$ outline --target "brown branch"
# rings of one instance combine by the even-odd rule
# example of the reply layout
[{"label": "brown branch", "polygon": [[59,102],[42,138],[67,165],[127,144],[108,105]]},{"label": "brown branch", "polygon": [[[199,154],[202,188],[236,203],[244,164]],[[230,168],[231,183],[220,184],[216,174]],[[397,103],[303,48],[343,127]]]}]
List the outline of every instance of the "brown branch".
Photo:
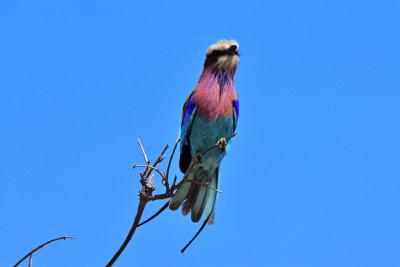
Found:
[{"label": "brown branch", "polygon": [[[154,167],[156,167],[157,164],[162,162],[165,158],[165,156],[163,156],[165,152],[169,147],[169,145],[167,144],[164,149],[160,155],[154,163],[153,166]],[[147,178],[149,178],[150,174],[151,176],[152,169],[155,169],[153,168],[148,172],[148,173],[146,177]]]},{"label": "brown branch", "polygon": [[[141,191],[139,191],[139,203],[137,212],[132,226],[127,236],[119,249],[105,267],[112,266],[124,250],[130,241],[138,226],[146,205],[150,201],[172,198],[174,190],[180,187],[183,182],[192,182],[216,191],[222,193],[220,190],[210,187],[207,183],[203,184],[197,181],[187,179],[195,165],[200,164],[202,157],[213,149],[221,146],[221,141],[227,141],[236,135],[236,133],[227,138],[219,140],[216,144],[202,153],[198,153],[193,159],[189,168],[186,172],[181,182],[176,185],[176,174],[172,185],[170,189],[168,182],[168,179],[171,162],[179,142],[180,142],[179,138],[177,139],[169,160],[166,174],[164,174],[155,166],[166,158],[163,155],[168,148],[168,144],[164,149],[152,166],[151,166],[143,147],[139,139],[138,142],[146,163],[145,165],[134,165],[133,168],[138,167],[146,167],[145,171],[140,173],[141,178],[140,181],[143,187]],[[151,172],[154,170],[160,174],[165,188],[165,193],[154,195],[152,193],[155,189],[153,185]]]},{"label": "brown branch", "polygon": [[48,244],[58,240],[64,239],[64,240],[68,238],[71,239],[76,239],[75,237],[65,236],[57,238],[48,241],[42,244],[35,249],[33,250],[18,261],[14,266],[15,267],[17,266],[28,257],[32,255],[33,253],[42,248]]},{"label": "brown branch", "polygon": [[167,169],[166,175],[166,179],[168,180],[169,172],[172,160],[178,144],[180,141],[180,140],[178,137],[176,141],[171,155],[170,158]]},{"label": "brown branch", "polygon": [[[142,145],[139,138],[137,138],[138,143],[141,149],[142,153],[144,157],[145,163],[146,161],[146,165],[149,165],[150,163],[150,161],[149,161]],[[143,175],[145,175],[147,171],[147,167],[143,173]]]},{"label": "brown branch", "polygon": [[149,173],[154,169],[155,170],[161,175],[161,177],[165,179],[165,175],[157,168],[153,167],[155,166],[147,165],[133,165],[132,169],[133,167],[133,169],[137,167],[146,167],[146,169],[149,168],[151,169]]},{"label": "brown branch", "polygon": [[125,240],[117,252],[109,262],[106,266],[107,267],[112,266],[121,254],[128,244],[132,237],[139,223],[145,207],[147,203],[148,202],[146,198],[142,196],[140,196],[140,202],[139,200],[138,210],[134,220],[134,222]]},{"label": "brown branch", "polygon": [[[134,165],[133,168],[138,167],[147,167],[143,173],[140,173],[141,177],[140,181],[143,187],[141,191],[139,191],[139,203],[137,212],[135,217],[134,222],[127,236],[122,244],[119,249],[108,263],[106,267],[112,266],[124,250],[130,241],[137,228],[144,210],[146,204],[150,201],[169,198],[173,195],[173,191],[166,187],[166,193],[158,195],[152,195],[152,193],[155,189],[153,186],[151,171],[154,170],[160,174],[162,178],[166,180],[166,176],[157,168],[155,166],[162,161],[165,157],[163,155],[168,148],[168,144],[164,149],[160,155],[154,163],[153,166],[149,165],[150,163],[144,150],[139,138],[138,137],[138,142],[144,157],[146,165]],[[151,170],[147,173],[146,175],[147,170]]]},{"label": "brown branch", "polygon": [[[215,145],[211,147],[201,154],[203,156],[209,152],[213,149],[219,147],[219,145],[220,139]],[[233,134],[224,140],[227,141],[229,140],[238,134],[236,133]]]},{"label": "brown branch", "polygon": [[[176,184],[176,188],[179,188],[184,182],[189,181],[188,177],[192,170],[194,166],[200,164],[203,157],[212,150],[216,148],[220,147],[220,143],[223,138],[221,138],[216,144],[212,146],[202,153],[197,153],[194,158],[193,158],[190,166],[186,172],[180,183],[179,182],[177,186]],[[225,139],[226,142],[237,135],[237,133],[232,134],[232,135]],[[173,189],[175,189],[174,184],[173,185]]]},{"label": "brown branch", "polygon": [[207,188],[215,191],[219,193],[221,193],[223,192],[215,188],[209,186],[209,183],[203,183],[193,180],[185,179],[184,182],[189,182],[200,185],[200,186],[207,187]]},{"label": "brown branch", "polygon": [[141,143],[139,138],[137,138],[138,143],[140,147],[145,160],[146,164],[149,164],[150,162],[148,159],[143,147]]}]

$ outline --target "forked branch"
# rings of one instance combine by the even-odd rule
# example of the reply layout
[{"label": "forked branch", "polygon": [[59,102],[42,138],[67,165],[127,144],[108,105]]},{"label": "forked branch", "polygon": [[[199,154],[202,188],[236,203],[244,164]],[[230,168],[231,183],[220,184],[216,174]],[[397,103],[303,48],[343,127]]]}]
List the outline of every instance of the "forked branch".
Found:
[{"label": "forked branch", "polygon": [[29,253],[27,254],[17,262],[14,266],[15,267],[17,266],[27,258],[31,256],[33,253],[47,245],[55,241],[63,239],[77,239],[74,237],[68,236],[64,236],[62,237],[56,238],[48,241],[40,245]]},{"label": "forked branch", "polygon": [[[140,167],[145,167],[144,171],[139,173],[141,177],[140,181],[143,187],[141,191],[139,191],[139,203],[137,212],[132,226],[122,245],[106,266],[108,267],[113,265],[130,241],[138,226],[146,204],[150,201],[168,199],[174,195],[174,191],[180,187],[183,183],[188,182],[199,184],[200,186],[204,186],[212,190],[222,193],[220,190],[210,187],[207,183],[203,184],[199,182],[188,179],[189,175],[195,166],[201,163],[202,157],[217,147],[224,149],[226,148],[227,141],[237,135],[236,133],[228,137],[220,139],[217,143],[202,153],[198,153],[193,159],[190,166],[186,172],[180,183],[176,184],[177,179],[176,174],[171,186],[169,186],[169,174],[171,163],[180,139],[177,139],[170,157],[166,173],[165,175],[159,168],[155,168],[157,164],[162,162],[166,157],[164,154],[168,148],[168,144],[164,149],[153,165],[150,165],[150,160],[148,159],[144,149],[139,139],[137,140],[144,157],[145,163],[144,165],[134,165],[133,168]],[[165,188],[165,193],[154,195],[152,193],[155,189],[152,178],[153,176],[152,171],[154,170],[161,176],[162,182]],[[168,206],[168,202],[162,209],[148,220],[142,223],[141,225],[152,219]],[[195,235],[197,236],[200,231]],[[190,244],[189,243],[185,248]]]}]

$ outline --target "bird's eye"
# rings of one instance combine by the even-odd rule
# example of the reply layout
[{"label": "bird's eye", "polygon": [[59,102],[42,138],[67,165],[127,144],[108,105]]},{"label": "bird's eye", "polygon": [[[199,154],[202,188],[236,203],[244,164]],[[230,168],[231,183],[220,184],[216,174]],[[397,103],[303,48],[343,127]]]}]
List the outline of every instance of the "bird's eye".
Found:
[{"label": "bird's eye", "polygon": [[[210,57],[217,57],[227,55],[232,55],[228,50],[222,51],[218,50],[214,50],[209,56]],[[238,51],[236,51],[233,54],[240,56],[239,55]]]},{"label": "bird's eye", "polygon": [[210,56],[213,56],[218,57],[226,54],[226,51],[214,50],[211,54]]}]

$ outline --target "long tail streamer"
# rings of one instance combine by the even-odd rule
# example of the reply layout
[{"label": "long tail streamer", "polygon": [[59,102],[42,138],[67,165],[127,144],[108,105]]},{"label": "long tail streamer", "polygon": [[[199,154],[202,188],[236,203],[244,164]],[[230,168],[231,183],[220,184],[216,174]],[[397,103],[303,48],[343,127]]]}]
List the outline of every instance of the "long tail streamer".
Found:
[{"label": "long tail streamer", "polygon": [[207,223],[210,217],[209,215],[202,225],[198,231],[195,235],[189,242],[181,251],[182,254],[188,247],[196,238],[200,233],[203,229]]}]

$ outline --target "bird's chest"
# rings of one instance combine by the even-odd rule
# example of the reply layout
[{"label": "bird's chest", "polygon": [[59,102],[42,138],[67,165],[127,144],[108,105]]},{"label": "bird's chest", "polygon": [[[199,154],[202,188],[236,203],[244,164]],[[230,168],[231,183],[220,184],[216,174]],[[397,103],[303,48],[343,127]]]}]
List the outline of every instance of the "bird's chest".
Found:
[{"label": "bird's chest", "polygon": [[[224,137],[228,137],[233,134],[233,120],[232,116],[226,117],[218,117],[215,122],[211,122],[197,115],[194,119],[192,127],[190,132],[191,154],[193,155],[199,152],[201,153],[205,151],[209,148],[216,144],[218,140]],[[209,152],[203,159],[203,164],[204,168],[213,168],[219,165],[222,159],[225,154],[225,151],[219,148],[216,148]]]},{"label": "bird's chest", "polygon": [[197,107],[197,113],[200,117],[208,119],[210,122],[218,124],[217,118],[222,118],[231,117],[233,112],[233,102],[237,97],[236,93],[233,86],[233,82],[231,87],[225,85],[222,90],[218,83],[214,83],[217,85],[206,90],[202,87],[197,88],[193,100]]}]

